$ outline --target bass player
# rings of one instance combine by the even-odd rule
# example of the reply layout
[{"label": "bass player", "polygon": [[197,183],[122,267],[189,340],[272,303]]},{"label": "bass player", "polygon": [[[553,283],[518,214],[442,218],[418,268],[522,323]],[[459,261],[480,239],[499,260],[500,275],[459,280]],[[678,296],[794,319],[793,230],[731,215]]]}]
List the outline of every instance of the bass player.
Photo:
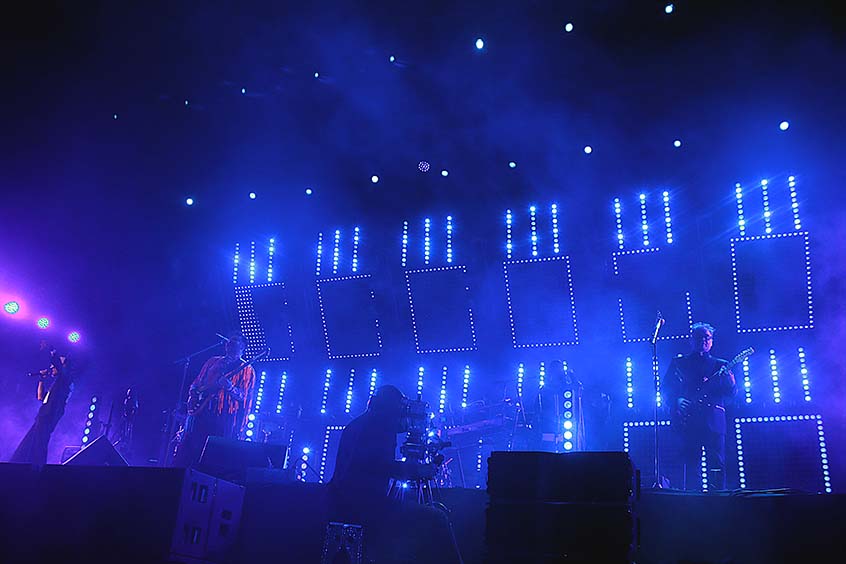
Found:
[{"label": "bass player", "polygon": [[680,441],[684,472],[683,490],[703,489],[701,453],[704,446],[707,465],[707,484],[709,489],[726,489],[725,443],[726,425],[725,403],[736,395],[736,381],[727,361],[711,356],[714,328],[706,323],[699,322],[692,326],[690,341],[692,351],[686,355],[680,355],[671,362],[664,380],[664,390],[672,413],[671,426]]},{"label": "bass player", "polygon": [[225,342],[225,356],[215,356],[208,359],[189,388],[188,407],[188,414],[182,428],[173,465],[184,467],[192,466],[198,461],[207,438],[211,435],[238,439],[245,426],[252,406],[252,393],[255,383],[255,370],[241,358],[246,349],[246,340],[241,334],[234,334]]}]

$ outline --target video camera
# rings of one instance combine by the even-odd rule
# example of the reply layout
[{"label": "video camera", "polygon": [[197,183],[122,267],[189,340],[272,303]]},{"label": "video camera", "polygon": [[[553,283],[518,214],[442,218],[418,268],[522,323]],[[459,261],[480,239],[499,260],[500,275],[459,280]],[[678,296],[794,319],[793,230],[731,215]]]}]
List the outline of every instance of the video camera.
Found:
[{"label": "video camera", "polygon": [[402,398],[401,432],[406,433],[406,438],[399,450],[408,461],[417,462],[421,464],[433,464],[437,466],[443,463],[444,457],[439,451],[452,445],[444,441],[437,435],[434,423],[435,414],[430,411],[429,404],[418,395],[417,399]]}]

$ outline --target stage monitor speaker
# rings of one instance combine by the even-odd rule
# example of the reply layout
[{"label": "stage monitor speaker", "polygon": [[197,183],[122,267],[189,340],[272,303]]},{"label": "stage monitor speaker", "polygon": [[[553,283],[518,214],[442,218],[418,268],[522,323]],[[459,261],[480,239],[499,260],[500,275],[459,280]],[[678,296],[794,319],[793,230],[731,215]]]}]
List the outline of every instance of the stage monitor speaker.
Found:
[{"label": "stage monitor speaker", "polygon": [[89,444],[81,449],[75,454],[61,463],[65,465],[107,466],[129,466],[126,460],[117,451],[105,435],[97,438]]},{"label": "stage monitor speaker", "polygon": [[197,467],[200,471],[219,478],[243,484],[246,482],[248,468],[274,468],[281,469],[284,465],[287,445],[243,441],[215,436],[208,436]]}]

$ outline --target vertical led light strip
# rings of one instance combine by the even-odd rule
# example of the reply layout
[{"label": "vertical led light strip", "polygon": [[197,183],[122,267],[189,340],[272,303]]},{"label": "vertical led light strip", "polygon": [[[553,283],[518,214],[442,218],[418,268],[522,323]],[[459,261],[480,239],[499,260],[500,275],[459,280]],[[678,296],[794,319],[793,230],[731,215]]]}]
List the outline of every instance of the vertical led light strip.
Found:
[{"label": "vertical led light strip", "polygon": [[358,272],[358,250],[360,238],[360,227],[354,227],[353,245],[352,252],[352,272],[354,273]]},{"label": "vertical led light strip", "polygon": [[442,379],[440,392],[439,399],[439,413],[443,414],[445,409],[447,392],[447,378],[448,370],[447,366],[442,366]]},{"label": "vertical led light strip", "polygon": [[708,491],[708,470],[706,456],[704,447],[702,447],[701,452],[701,469],[702,489],[703,493]]},{"label": "vertical led light strip", "polygon": [[408,221],[404,221],[403,224],[402,236],[401,261],[402,266],[406,267],[407,263],[408,247],[409,238],[408,240]]},{"label": "vertical led light strip", "polygon": [[517,390],[518,398],[522,397],[523,391],[523,384],[524,380],[525,368],[523,363],[519,363],[517,373]]},{"label": "vertical led light strip", "polygon": [[545,362],[541,361],[539,364],[539,387],[542,388],[545,386],[545,379],[546,373],[545,366]]},{"label": "vertical led light strip", "polygon": [[614,210],[616,225],[618,249],[623,250],[624,248],[624,237],[622,224],[621,211],[621,203],[619,198],[614,198]]},{"label": "vertical led light strip", "polygon": [[506,227],[506,255],[507,259],[511,259],[513,251],[512,234],[513,217],[511,209],[507,209],[505,217]]},{"label": "vertical led light strip", "polygon": [[462,400],[461,404],[462,408],[466,408],[468,404],[469,388],[470,378],[471,374],[471,370],[469,365],[465,365],[464,370],[463,376],[462,391]]},{"label": "vertical led light strip", "polygon": [[626,378],[627,406],[629,408],[633,408],[633,365],[631,357],[626,357]]},{"label": "vertical led light strip", "polygon": [[236,242],[235,247],[233,262],[233,284],[237,285],[238,281],[238,272],[240,260],[240,244]]},{"label": "vertical led light strip", "polygon": [[740,183],[735,183],[735,194],[737,207],[738,225],[739,233],[741,237],[745,236],[746,230],[746,223],[744,215],[743,202],[743,192],[742,187]]},{"label": "vertical led light strip", "polygon": [[255,241],[252,241],[250,245],[250,252],[249,275],[249,280],[250,284],[254,284],[255,280],[256,263],[255,258]]},{"label": "vertical led light strip", "polygon": [[646,200],[646,196],[643,192],[639,196],[640,203],[641,219],[641,229],[642,233],[643,245],[647,247],[649,246],[648,227],[647,215]]},{"label": "vertical led light strip", "polygon": [[369,393],[371,397],[375,395],[377,382],[377,371],[374,367],[371,372],[369,387]]},{"label": "vertical led light strip", "polygon": [[281,375],[278,398],[276,408],[276,414],[281,414],[283,409],[284,403],[284,398],[285,390],[287,382],[287,372],[283,371]]},{"label": "vertical led light strip", "polygon": [[276,239],[272,238],[269,240],[268,255],[267,278],[267,282],[272,282],[273,276],[273,261],[275,250],[275,240]]},{"label": "vertical led light strip", "polygon": [[532,256],[534,257],[538,256],[538,242],[537,221],[536,208],[534,205],[529,207],[530,217],[530,236],[532,251]]},{"label": "vertical led light strip", "polygon": [[671,245],[673,242],[672,223],[670,207],[670,199],[668,191],[664,191],[662,196],[663,200],[664,218],[666,233],[666,242]]},{"label": "vertical led light strip", "polygon": [[735,420],[736,448],[738,469],[739,485],[741,489],[746,489],[745,466],[743,451],[742,434],[741,423],[745,421],[745,418],[739,418]]},{"label": "vertical led light strip", "polygon": [[824,433],[822,419],[820,415],[816,415],[818,431],[820,452],[822,469],[825,491],[827,493],[832,493],[832,491],[826,445]]},{"label": "vertical led light strip", "polygon": [[431,242],[431,222],[430,218],[424,218],[424,262],[427,266],[430,262]]},{"label": "vertical led light strip", "polygon": [[794,221],[794,228],[800,231],[802,227],[799,212],[799,206],[796,189],[796,182],[794,176],[788,176],[788,185],[790,193],[791,205]]},{"label": "vertical led light strip", "polygon": [[340,230],[336,230],[334,236],[333,262],[333,275],[337,274],[339,265],[340,249],[340,240],[341,234]]},{"label": "vertical led light strip", "polygon": [[245,432],[245,440],[252,443],[256,430],[256,413],[251,413],[248,417],[247,428]]},{"label": "vertical led light strip", "polygon": [[[662,406],[662,402],[660,376],[655,380],[656,394],[656,403],[659,408]],[[654,357],[652,367],[653,365],[653,379],[655,374],[660,374],[659,363],[657,358]]]},{"label": "vertical led light strip", "polygon": [[349,414],[351,409],[353,394],[354,386],[355,368],[350,369],[348,385],[345,402],[345,413]]},{"label": "vertical led light strip", "polygon": [[[477,465],[477,473],[481,481],[481,475],[483,459],[483,440],[481,437],[478,441]],[[477,485],[476,488],[480,488],[480,485]]]},{"label": "vertical led light strip", "polygon": [[92,432],[92,426],[94,422],[94,418],[98,407],[98,398],[95,394],[90,401],[89,408],[89,412],[87,416],[87,419],[83,433],[82,441],[83,445],[87,443],[91,438],[90,436]]},{"label": "vertical led light strip", "polygon": [[321,407],[320,414],[326,414],[327,405],[328,401],[332,371],[331,369],[327,369],[325,373]]},{"label": "vertical led light strip", "polygon": [[257,388],[256,395],[253,412],[256,413],[260,413],[261,404],[263,399],[264,389],[266,381],[266,371],[261,371],[259,381]]},{"label": "vertical led light strip", "polygon": [[752,402],[751,383],[749,363],[749,359],[744,359],[742,363],[742,369],[744,377],[744,385],[745,401],[748,405]]},{"label": "vertical led light strip", "polygon": [[809,377],[806,361],[806,355],[803,347],[798,347],[798,354],[800,369],[800,373],[804,396],[804,400],[807,402],[811,401]]},{"label": "vertical led light strip", "polygon": [[557,204],[553,203],[550,208],[551,214],[552,229],[553,243],[553,254],[559,254],[560,252],[559,226],[558,219],[558,208]]},{"label": "vertical led light strip", "polygon": [[424,374],[424,367],[419,365],[418,370],[417,391],[418,397],[422,397],[423,390]]},{"label": "vertical led light strip", "polygon": [[447,263],[453,263],[453,247],[452,243],[453,235],[453,219],[451,215],[446,217],[446,259]]},{"label": "vertical led light strip", "polygon": [[763,210],[763,216],[766,234],[770,234],[772,232],[771,215],[768,192],[768,180],[764,179],[760,183],[762,194]]},{"label": "vertical led light strip", "polygon": [[318,235],[318,240],[316,252],[316,265],[315,274],[319,277],[321,273],[321,266],[323,250],[323,234],[321,231]]},{"label": "vertical led light strip", "polygon": [[776,357],[774,349],[770,349],[769,356],[770,370],[773,388],[773,396],[775,403],[781,403],[781,396],[779,384],[779,375]]}]

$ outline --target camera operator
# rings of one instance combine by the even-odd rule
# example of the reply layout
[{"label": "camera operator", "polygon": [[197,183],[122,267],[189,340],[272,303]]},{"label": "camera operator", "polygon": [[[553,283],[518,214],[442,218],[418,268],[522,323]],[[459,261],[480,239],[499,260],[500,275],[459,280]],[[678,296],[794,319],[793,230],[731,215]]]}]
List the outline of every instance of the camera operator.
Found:
[{"label": "camera operator", "polygon": [[403,432],[402,424],[407,398],[394,386],[387,385],[379,388],[369,401],[367,411],[350,422],[342,433],[337,453],[335,470],[329,485],[329,489],[333,518],[364,526],[367,554],[378,564],[385,562],[459,562],[452,540],[448,518],[442,510],[414,503],[403,503],[387,496],[391,479],[408,480],[432,479],[437,468],[432,464],[421,464],[411,460],[404,462],[395,460],[397,445],[397,434]]}]

